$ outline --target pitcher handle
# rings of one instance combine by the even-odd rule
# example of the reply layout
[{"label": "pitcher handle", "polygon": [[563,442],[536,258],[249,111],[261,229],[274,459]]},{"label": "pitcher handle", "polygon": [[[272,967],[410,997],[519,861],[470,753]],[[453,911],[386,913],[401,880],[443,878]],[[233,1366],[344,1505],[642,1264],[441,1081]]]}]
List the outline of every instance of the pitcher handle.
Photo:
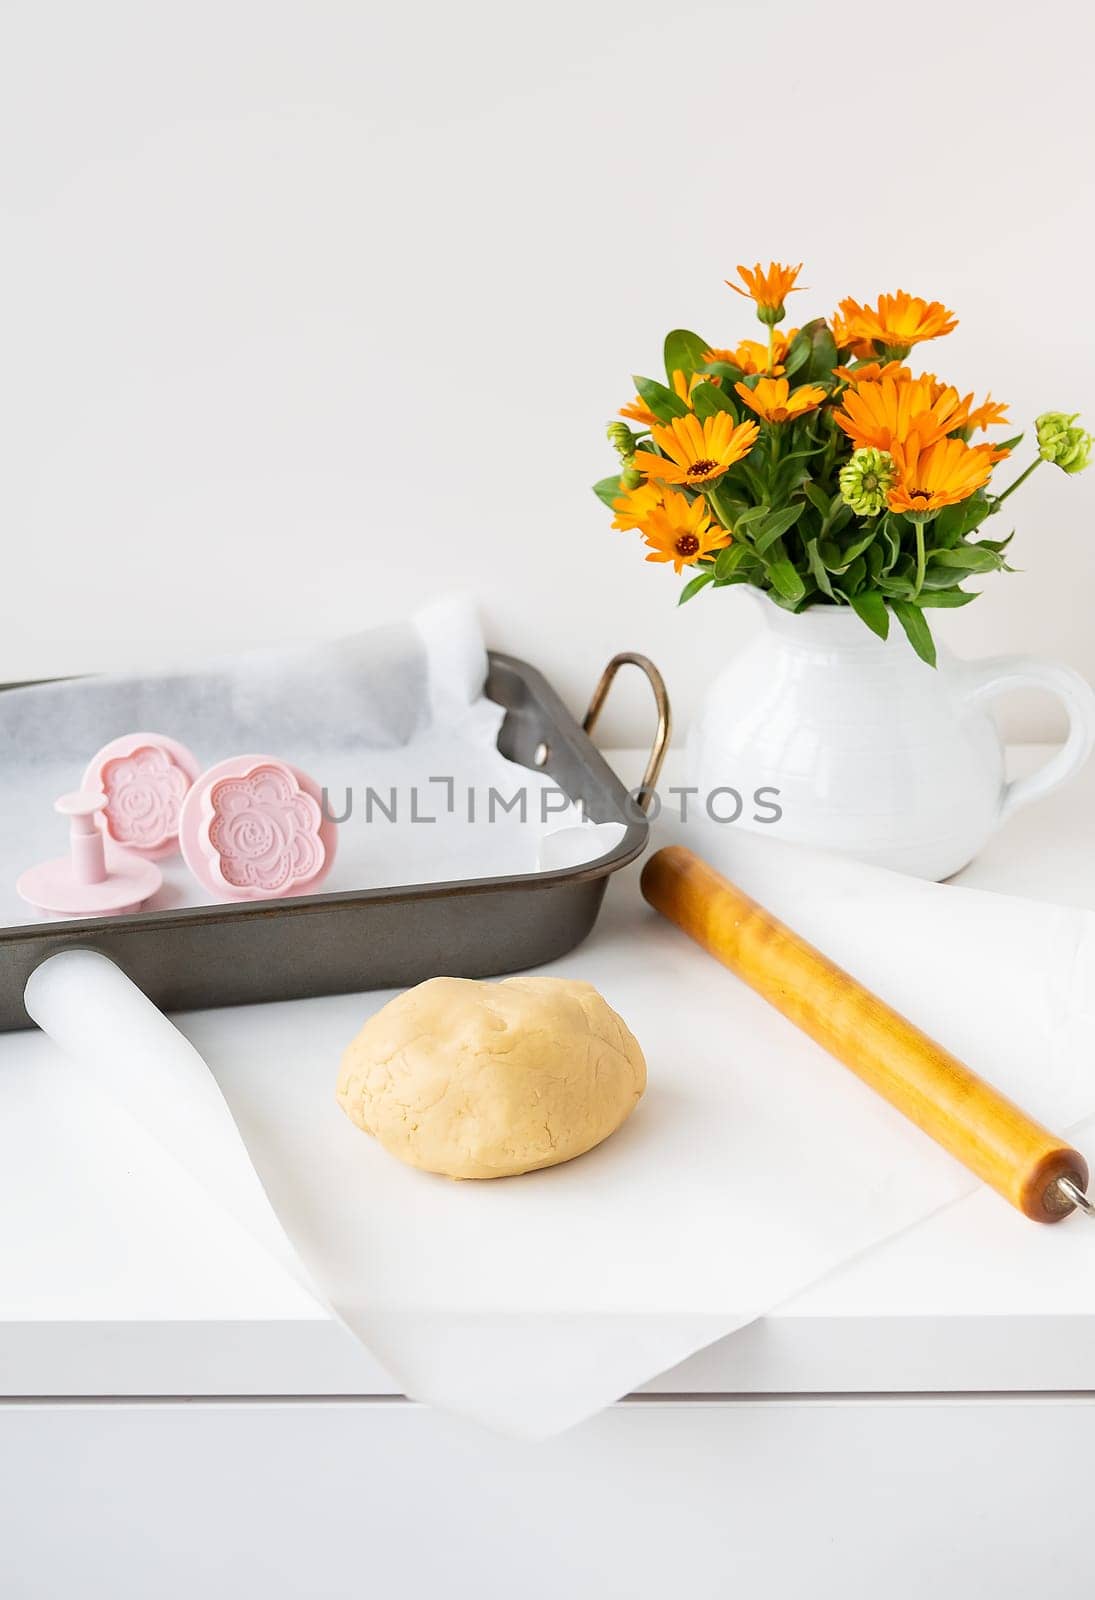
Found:
[{"label": "pitcher handle", "polygon": [[1064,744],[1032,774],[1006,783],[1001,792],[1000,817],[1001,822],[1020,808],[1051,793],[1082,767],[1095,745],[1095,692],[1083,676],[1062,663],[1019,655],[997,657],[965,666],[965,693],[975,703],[986,702],[1014,689],[1039,688],[1054,694],[1064,706],[1068,720],[1068,732]]}]

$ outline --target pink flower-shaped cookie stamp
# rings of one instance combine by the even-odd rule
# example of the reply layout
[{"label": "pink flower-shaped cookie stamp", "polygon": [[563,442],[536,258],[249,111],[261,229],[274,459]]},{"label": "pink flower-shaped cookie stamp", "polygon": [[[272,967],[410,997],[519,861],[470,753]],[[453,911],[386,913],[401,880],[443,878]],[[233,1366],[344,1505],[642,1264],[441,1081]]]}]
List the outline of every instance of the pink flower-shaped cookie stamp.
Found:
[{"label": "pink flower-shaped cookie stamp", "polygon": [[185,800],[180,827],[180,845],[186,863],[202,885],[220,898],[246,900],[299,895],[314,890],[328,873],[335,854],[336,826],[322,811],[320,790],[312,779],[295,767],[270,757],[253,754],[221,762],[199,777]]},{"label": "pink flower-shaped cookie stamp", "polygon": [[99,817],[102,830],[117,844],[148,859],[159,859],[174,852],[178,846],[177,838],[183,801],[200,769],[195,757],[186,747],[162,734],[136,733],[117,738],[98,752],[89,765],[83,780],[83,789],[102,791],[107,801]]}]

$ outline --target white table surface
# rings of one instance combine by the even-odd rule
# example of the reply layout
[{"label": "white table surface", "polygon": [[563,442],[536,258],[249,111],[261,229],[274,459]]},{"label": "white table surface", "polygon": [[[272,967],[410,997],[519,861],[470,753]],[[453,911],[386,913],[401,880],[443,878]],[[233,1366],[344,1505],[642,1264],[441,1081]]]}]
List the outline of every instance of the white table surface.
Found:
[{"label": "white table surface", "polygon": [[[32,1032],[0,1036],[0,1396],[390,1394],[394,1388],[381,1367],[257,1251],[224,1239],[216,1211],[177,1191],[150,1153],[124,1136],[108,1111],[47,1118],[44,1085],[52,1044]],[[701,1352],[648,1386],[651,1391],[676,1394],[1048,1391],[1095,1389],[1095,1229],[1079,1218],[1053,1229],[1027,1223],[995,1196],[982,1190],[862,1257],[747,1328]],[[1095,763],[1069,787],[1013,819],[960,881],[982,887],[1095,908]],[[637,872],[630,868],[609,886],[612,895],[638,896]],[[629,780],[641,758],[631,751],[609,757]],[[1045,752],[1013,751],[1014,770],[1028,770]]]}]

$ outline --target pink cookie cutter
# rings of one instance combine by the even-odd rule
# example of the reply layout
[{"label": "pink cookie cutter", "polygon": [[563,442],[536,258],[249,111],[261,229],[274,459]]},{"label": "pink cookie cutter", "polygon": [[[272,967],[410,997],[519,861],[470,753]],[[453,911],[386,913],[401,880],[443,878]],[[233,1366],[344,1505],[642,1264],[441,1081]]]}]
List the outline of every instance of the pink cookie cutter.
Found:
[{"label": "pink cookie cutter", "polygon": [[245,755],[222,761],[198,777],[184,801],[179,828],[179,843],[185,863],[201,885],[221,900],[263,900],[313,892],[328,874],[336,854],[337,826],[323,810],[321,789],[311,777],[287,763],[265,755]]},{"label": "pink cookie cutter", "polygon": [[101,791],[106,798],[99,825],[114,843],[154,861],[177,851],[180,812],[186,795],[201,769],[191,750],[167,736],[154,733],[132,733],[111,741],[92,758],[81,785],[86,791]]},{"label": "pink cookie cutter", "polygon": [[67,794],[55,802],[55,810],[70,818],[70,854],[29,869],[17,880],[16,892],[31,905],[53,918],[109,916],[134,912],[162,886],[162,873],[157,866],[133,853],[110,847],[96,823],[107,802],[102,793],[84,791]]}]

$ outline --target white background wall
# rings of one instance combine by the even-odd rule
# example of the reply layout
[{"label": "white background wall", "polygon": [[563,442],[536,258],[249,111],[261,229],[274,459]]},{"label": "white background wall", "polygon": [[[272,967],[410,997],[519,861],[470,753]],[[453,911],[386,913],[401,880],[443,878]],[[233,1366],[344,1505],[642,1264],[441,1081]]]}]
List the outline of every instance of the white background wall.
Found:
[{"label": "white background wall", "polygon": [[[643,562],[636,538],[613,532],[587,485],[612,468],[602,429],[639,370],[657,375],[663,331],[684,323],[722,344],[754,331],[747,305],[722,285],[738,260],[804,258],[803,317],[901,285],[955,307],[962,327],[925,356],[960,384],[1009,399],[1021,421],[1052,405],[1094,413],[1091,7],[975,3],[700,4],[695,0],[556,0],[550,5],[309,0],[3,1],[0,11],[0,549],[0,677],[149,664],[211,647],[349,631],[460,585],[480,594],[490,639],[543,665],[577,707],[608,654],[625,645],[650,651],[666,670],[682,721],[705,681],[754,624],[739,596],[709,595],[677,613],[673,575]],[[1095,678],[1090,592],[1095,574],[1095,475],[1071,480],[1045,468],[1017,501],[1019,575],[994,578],[976,605],[939,623],[961,654],[1023,649],[1061,654]],[[641,736],[645,708],[635,687],[607,737]],[[1053,732],[1052,711],[1035,702],[1013,714],[1012,732]]]}]

